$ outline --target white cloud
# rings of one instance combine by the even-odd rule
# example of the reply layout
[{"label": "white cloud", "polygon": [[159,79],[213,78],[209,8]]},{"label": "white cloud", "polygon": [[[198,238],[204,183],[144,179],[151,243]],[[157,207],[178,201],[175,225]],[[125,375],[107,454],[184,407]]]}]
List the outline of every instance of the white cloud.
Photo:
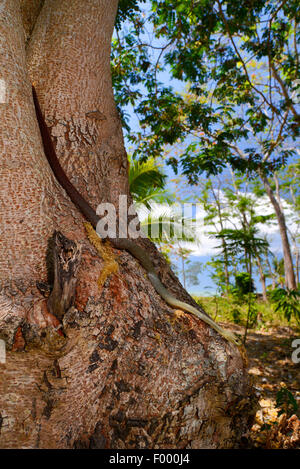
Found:
[{"label": "white cloud", "polygon": [[[214,231],[213,225],[205,225],[204,219],[207,214],[200,204],[196,204],[196,221],[197,219],[196,229],[197,243],[192,245],[189,243],[181,242],[180,245],[192,250],[191,256],[203,257],[218,254],[218,246],[221,243],[208,233]],[[257,225],[259,230],[258,237],[266,237],[270,244],[270,250],[276,254],[282,253],[282,246],[277,219],[276,218],[267,223],[261,223]],[[255,195],[247,193],[247,197],[253,197],[257,201],[256,206],[256,211],[257,215],[269,215],[274,213],[274,209],[267,196],[262,196],[258,201]],[[293,233],[299,232],[299,222],[295,214],[288,203],[282,199],[282,204],[286,218],[288,228]],[[178,213],[182,212],[179,204],[171,208],[166,204],[159,204],[155,203],[153,206],[153,212],[156,216],[165,215],[171,215],[173,210]],[[224,226],[226,228],[237,228],[241,225],[237,216],[227,221]],[[145,219],[148,213],[147,209],[138,208],[139,217],[141,221]],[[190,207],[190,203],[184,209],[184,213],[192,216],[192,212]],[[221,200],[224,204],[227,199],[221,193]],[[220,225],[216,227],[220,230]]]},{"label": "white cloud", "polygon": [[[282,253],[282,247],[280,234],[277,220],[276,218],[268,223],[259,223],[257,226],[259,230],[258,236],[262,237],[266,236],[266,237],[270,244],[270,250],[275,253],[278,254]],[[195,249],[192,254],[195,256],[206,256],[217,253],[216,247],[219,245],[218,241],[214,239],[210,239],[206,232],[208,227],[203,228],[203,218],[205,213],[203,209],[199,206],[199,219],[200,221],[198,230],[201,241],[201,245],[200,249]],[[299,232],[299,222],[295,214],[288,203],[284,200],[282,200],[282,204],[284,211],[288,228],[293,233]],[[267,196],[262,196],[257,203],[256,211],[257,215],[267,215],[274,214],[274,209]],[[239,226],[238,217],[233,217],[229,222],[225,224],[225,228],[234,228],[234,225]],[[248,197],[252,195],[247,194]]]}]

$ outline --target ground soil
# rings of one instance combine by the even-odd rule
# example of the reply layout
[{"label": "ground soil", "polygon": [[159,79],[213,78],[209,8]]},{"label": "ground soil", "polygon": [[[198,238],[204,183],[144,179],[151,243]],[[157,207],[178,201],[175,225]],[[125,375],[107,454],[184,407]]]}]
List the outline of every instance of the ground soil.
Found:
[{"label": "ground soil", "polygon": [[[296,339],[300,339],[300,334],[298,330],[287,327],[277,327],[266,330],[250,330],[247,338],[246,347],[249,363],[249,373],[252,377],[254,389],[259,398],[255,421],[251,430],[248,444],[255,448],[300,448],[300,363],[293,363],[292,354],[296,349],[291,344]],[[276,399],[283,388],[290,392],[285,392],[287,402],[280,407],[276,407]],[[226,326],[243,336],[244,328],[234,325]],[[298,410],[293,409],[293,403],[298,405]],[[300,357],[298,352],[298,361]]]}]

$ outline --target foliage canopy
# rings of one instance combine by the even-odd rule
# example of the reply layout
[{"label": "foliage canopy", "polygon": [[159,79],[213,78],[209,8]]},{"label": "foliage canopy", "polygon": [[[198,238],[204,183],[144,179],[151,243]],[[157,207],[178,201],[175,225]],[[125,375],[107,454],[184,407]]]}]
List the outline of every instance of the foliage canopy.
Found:
[{"label": "foliage canopy", "polygon": [[[140,13],[142,4],[134,1],[122,2],[117,24],[118,28],[112,51],[112,72],[117,102],[123,113],[124,123],[129,132],[126,105],[132,105],[138,117],[141,127],[137,132],[128,134],[129,141],[134,145],[135,153],[146,159],[149,154],[154,157],[161,154],[166,144],[185,143],[179,157],[170,156],[167,161],[175,171],[181,170],[189,179],[191,183],[196,182],[200,173],[218,174],[229,163],[233,169],[252,174],[262,173],[266,175],[284,166],[295,153],[294,141],[299,135],[299,112],[297,108],[299,80],[299,59],[297,45],[299,37],[298,25],[300,17],[298,2],[291,0],[279,2],[275,0],[233,0],[229,1],[219,0],[151,0],[151,10],[144,14]],[[176,92],[175,88],[166,84],[166,72],[171,84],[186,83],[186,94]],[[124,6],[127,2],[128,9],[124,15]]]}]

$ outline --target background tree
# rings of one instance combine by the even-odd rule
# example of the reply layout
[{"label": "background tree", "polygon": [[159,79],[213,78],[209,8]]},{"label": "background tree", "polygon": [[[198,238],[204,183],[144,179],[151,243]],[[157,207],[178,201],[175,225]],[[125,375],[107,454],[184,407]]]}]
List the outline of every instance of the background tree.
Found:
[{"label": "background tree", "polygon": [[[238,178],[230,172],[224,173],[221,177],[217,175],[208,179],[199,180],[191,196],[194,201],[198,203],[198,210],[204,210],[203,221],[203,226],[200,225],[201,219],[198,220],[198,227],[195,229],[204,232],[213,239],[218,235],[218,240],[222,240],[221,250],[216,258],[212,262],[208,261],[210,266],[214,265],[216,269],[216,275],[215,279],[222,288],[223,293],[229,293],[231,280],[235,278],[237,268],[246,268],[243,264],[245,258],[242,258],[240,265],[234,253],[229,254],[225,238],[226,237],[222,237],[223,230],[231,229],[244,231],[254,226],[256,230],[264,230],[274,219],[274,214],[258,214],[262,212],[266,213],[266,209],[262,205],[260,198],[256,196],[252,188],[253,184],[240,174]],[[270,252],[267,250],[263,252],[256,253],[254,259],[258,272],[262,287],[263,300],[267,301],[266,278],[266,266]]]},{"label": "background tree", "polygon": [[[216,236],[222,240],[225,238],[227,247],[227,252],[238,256],[242,254],[246,269],[249,285],[247,294],[248,298],[248,306],[247,319],[244,337],[244,343],[246,343],[247,333],[250,321],[253,314],[252,296],[253,288],[253,258],[258,257],[261,252],[265,251],[269,244],[264,239],[257,237],[257,230],[253,225],[243,226],[243,228],[237,230],[229,229],[225,229]],[[238,279],[241,278],[236,275],[236,286],[239,286]],[[244,294],[240,283],[239,292]]]},{"label": "background tree", "polygon": [[[215,233],[221,232],[225,227],[225,225],[229,218],[229,214],[228,211],[224,205],[224,198],[222,201],[222,185],[220,179],[214,182],[210,178],[206,183],[198,202],[203,203],[203,207],[207,214],[204,219],[204,223],[213,225],[214,227]],[[230,284],[230,271],[228,253],[225,238],[222,238],[221,242],[222,244],[222,260],[219,255],[216,266],[221,268],[220,272],[223,285],[225,284],[225,292],[228,293]],[[210,191],[212,197],[209,197],[208,191]],[[214,234],[211,231],[210,234]]]},{"label": "background tree", "polygon": [[292,241],[293,250],[295,258],[296,283],[299,285],[300,254],[299,253],[300,225],[300,192],[299,194],[300,182],[299,178],[300,172],[299,157],[295,162],[291,163],[279,173],[279,174],[276,178],[276,182],[277,196],[280,201],[280,190],[283,195],[284,201],[288,203],[291,209],[292,215],[292,219],[294,230],[289,229],[289,234]]}]

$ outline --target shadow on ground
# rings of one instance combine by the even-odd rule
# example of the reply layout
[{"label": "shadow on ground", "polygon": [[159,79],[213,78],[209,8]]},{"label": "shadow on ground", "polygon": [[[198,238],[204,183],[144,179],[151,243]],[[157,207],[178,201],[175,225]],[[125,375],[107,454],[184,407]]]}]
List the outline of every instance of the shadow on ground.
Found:
[{"label": "shadow on ground", "polygon": [[[249,361],[249,373],[252,378],[254,387],[259,396],[259,408],[256,414],[255,422],[251,430],[250,445],[261,448],[300,448],[300,363],[292,362],[292,354],[297,349],[292,346],[292,342],[296,339],[300,339],[300,332],[288,327],[279,327],[264,331],[249,331],[247,339],[246,348]],[[287,410],[284,404],[281,408],[276,407],[276,399],[281,389],[286,389],[292,394],[292,398],[298,406],[298,410],[293,409],[292,403],[286,416],[281,414],[280,409]],[[236,325],[223,324],[229,329],[241,335],[245,334],[244,329]],[[286,391],[284,396],[291,396]],[[300,351],[296,357],[300,358]]]}]

